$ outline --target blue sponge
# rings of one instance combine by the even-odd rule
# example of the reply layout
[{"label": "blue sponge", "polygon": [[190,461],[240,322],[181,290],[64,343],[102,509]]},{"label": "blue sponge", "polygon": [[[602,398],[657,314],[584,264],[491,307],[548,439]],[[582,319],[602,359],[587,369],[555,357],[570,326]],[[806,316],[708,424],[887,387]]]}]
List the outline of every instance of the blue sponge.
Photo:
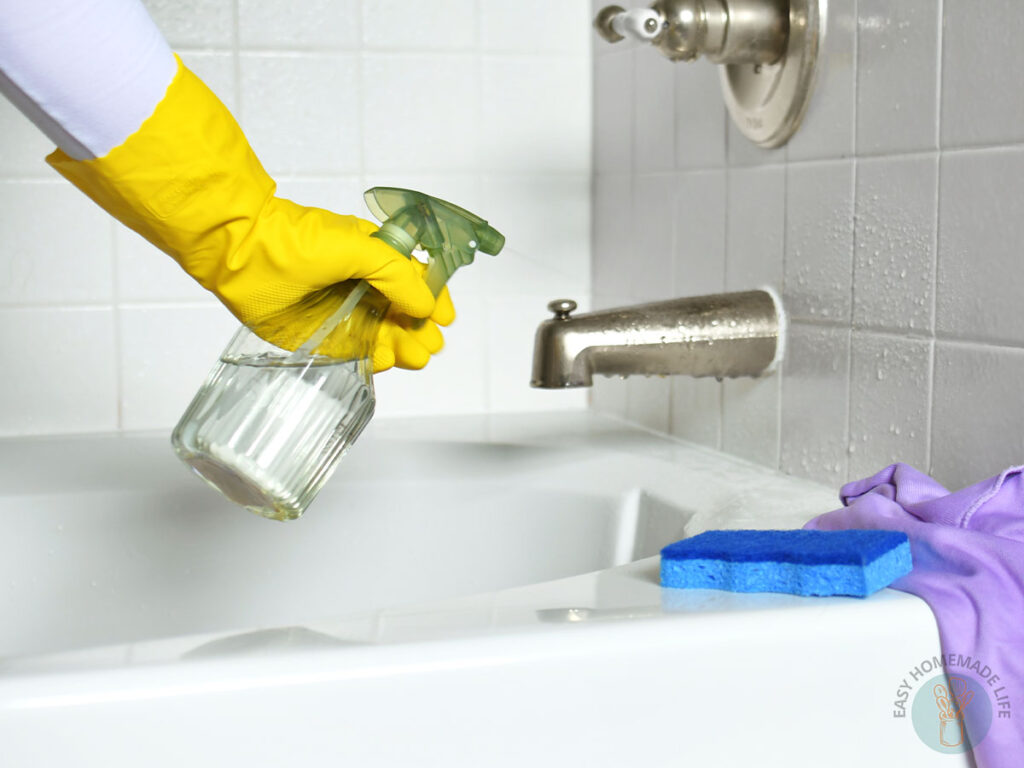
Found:
[{"label": "blue sponge", "polygon": [[772,592],[824,596],[838,595],[867,596],[911,571],[912,565],[908,537],[902,532],[873,530],[816,531],[811,530],[715,530],[667,545],[661,552],[661,586],[686,589],[716,589],[737,592]]}]

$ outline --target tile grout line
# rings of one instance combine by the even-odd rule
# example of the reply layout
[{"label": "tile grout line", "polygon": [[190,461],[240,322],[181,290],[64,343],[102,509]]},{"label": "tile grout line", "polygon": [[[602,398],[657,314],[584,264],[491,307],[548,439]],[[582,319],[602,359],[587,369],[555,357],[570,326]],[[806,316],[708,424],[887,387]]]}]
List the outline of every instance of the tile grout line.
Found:
[{"label": "tile grout line", "polygon": [[593,37],[589,36],[586,55],[586,62],[588,74],[588,83],[589,99],[587,112],[589,116],[588,134],[589,148],[586,173],[588,180],[588,199],[587,208],[588,214],[587,241],[585,246],[587,254],[586,290],[583,295],[587,303],[588,310],[594,306],[593,271],[593,258],[594,250],[592,223],[596,202],[596,170],[594,158],[594,150],[596,146],[596,132],[594,114],[596,97],[595,90],[595,58],[593,50]]},{"label": "tile grout line", "polygon": [[[445,57],[472,57],[479,55],[486,58],[505,59],[575,60],[579,52],[559,51],[497,49],[482,53],[482,44],[465,47],[424,47],[408,46],[400,47],[366,46],[360,42],[354,46],[336,45],[292,46],[286,43],[273,45],[267,44],[245,45],[246,52],[258,55],[300,58],[304,57],[319,58],[325,55],[345,56],[363,54],[388,58],[419,57],[430,55]],[[231,53],[231,46],[175,46],[175,52],[186,54],[208,54]]]},{"label": "tile grout line", "polygon": [[[623,57],[628,60],[628,77],[626,81],[629,92],[627,96],[629,106],[628,137],[626,149],[628,160],[629,184],[629,191],[628,195],[629,205],[630,238],[634,237],[632,228],[635,222],[636,198],[637,193],[636,176],[636,157],[635,146],[637,107],[637,95],[633,86],[636,70],[636,48],[627,50]],[[623,379],[622,386],[624,395],[623,410],[623,415],[626,420],[632,423],[641,423],[638,419],[631,417],[631,407],[632,395],[637,388],[627,379]],[[634,293],[632,274],[628,279],[627,292],[631,303],[635,303],[637,299]],[[671,403],[671,389],[668,402]]]},{"label": "tile grout line", "polygon": [[240,43],[240,15],[239,0],[232,0],[232,38],[231,49],[235,96],[235,108],[237,112],[236,118],[239,124],[243,124],[243,104]]},{"label": "tile grout line", "polygon": [[[497,363],[496,352],[500,345],[489,343],[495,323],[493,301],[483,301],[483,316],[484,340],[486,351],[481,379],[484,413],[495,413],[492,393],[493,377],[492,372]],[[479,143],[484,132],[483,106],[485,95],[483,72],[484,57],[483,52],[482,34],[483,16],[479,0],[473,3],[475,43],[473,54],[477,76],[476,85],[476,103],[474,108],[477,114],[477,140]],[[481,168],[482,164],[483,146],[478,143],[475,169],[471,176],[477,189],[478,196],[483,196],[485,175]]]},{"label": "tile grout line", "polygon": [[[365,91],[366,87],[366,71],[364,59],[363,34],[363,2],[356,2],[356,10],[354,16],[357,43],[354,51],[355,57],[355,71],[356,89],[355,108],[357,115],[356,123],[359,127],[359,132],[357,166],[357,175],[361,185],[365,190],[369,185],[366,175],[366,138],[367,134],[366,125],[367,116]],[[333,180],[339,178],[339,174],[332,174],[328,176]]]},{"label": "tile grout line", "polygon": [[110,243],[112,259],[113,338],[115,361],[115,394],[116,398],[115,427],[119,433],[125,429],[124,419],[124,406],[125,376],[123,352],[122,321],[120,294],[119,270],[121,255],[117,240],[117,228],[119,224],[111,218],[110,225]]},{"label": "tile grout line", "polygon": [[942,157],[941,132],[942,122],[942,89],[944,61],[944,0],[939,0],[938,7],[936,85],[936,99],[935,142],[939,150],[936,166],[936,181],[934,207],[935,213],[935,221],[932,238],[933,264],[930,329],[932,333],[929,348],[928,379],[926,403],[927,420],[925,427],[925,470],[931,475],[934,449],[935,384],[936,380],[937,338],[937,305],[941,212],[941,204],[942,172],[944,164]]},{"label": "tile grout line", "polygon": [[935,89],[936,104],[934,140],[937,149],[941,154],[942,148],[942,138],[941,125],[943,68],[944,50],[944,0],[937,0],[937,49]]},{"label": "tile grout line", "polygon": [[[728,290],[729,242],[730,179],[730,173],[726,169],[723,173],[723,202],[722,277],[722,289],[723,293]],[[719,395],[718,432],[717,449],[724,451],[725,443],[726,405],[726,383],[724,377],[718,384]]]},{"label": "tile grout line", "polygon": [[[678,72],[673,70],[671,99],[672,103],[671,114],[672,134],[670,150],[671,155],[670,208],[671,228],[670,243],[671,255],[668,279],[674,295],[679,289],[678,264],[682,254],[681,234],[676,213],[678,204],[678,193],[682,174],[678,168],[677,140],[679,128],[676,80]],[[668,378],[665,433],[672,435],[675,431],[675,417],[678,405],[676,401],[676,388],[671,378]]]},{"label": "tile grout line", "polygon": [[790,322],[806,327],[830,329],[834,331],[849,330],[861,335],[892,339],[899,341],[918,342],[936,341],[948,345],[956,345],[969,347],[1024,352],[1024,342],[980,337],[970,337],[944,333],[909,332],[903,329],[893,329],[864,326],[851,326],[833,321],[825,321],[815,318],[798,317]]},{"label": "tile grout line", "polygon": [[852,141],[853,151],[851,181],[851,229],[850,252],[851,256],[850,311],[846,336],[847,340],[847,391],[845,400],[846,412],[845,432],[842,451],[843,475],[841,479],[845,482],[849,479],[850,469],[850,448],[852,440],[853,398],[853,328],[856,311],[857,245],[857,222],[859,159],[857,152],[858,138],[859,89],[860,71],[860,33],[859,0],[854,0],[854,33],[852,107]]},{"label": "tile grout line", "polygon": [[[590,220],[589,224],[590,236],[589,268],[590,272],[590,307],[596,306],[598,291],[596,278],[600,268],[598,255],[599,251],[595,213],[597,208],[599,171],[598,152],[598,88],[599,80],[597,55],[592,55],[590,61],[591,76],[590,81],[591,96],[590,111],[591,136],[590,159],[591,170],[590,187]],[[598,411],[598,404],[595,400],[596,385],[589,388],[586,394],[587,410],[594,412]]]},{"label": "tile grout line", "polygon": [[928,345],[928,370],[929,374],[926,398],[926,408],[927,420],[925,426],[924,444],[925,452],[924,463],[925,467],[924,471],[928,474],[932,474],[933,447],[935,396],[935,376],[937,352],[936,339],[931,339]]},{"label": "tile grout line", "polygon": [[[782,462],[783,440],[782,441],[784,400],[783,393],[786,382],[785,370],[792,351],[792,337],[793,321],[787,312],[784,345],[784,359],[778,362],[778,372],[779,382],[776,405],[776,457],[774,469],[782,471]],[[783,189],[783,217],[782,226],[781,283],[779,287],[779,296],[785,310],[786,280],[786,268],[788,244],[789,204],[789,174],[788,167],[784,167],[782,171]]]}]

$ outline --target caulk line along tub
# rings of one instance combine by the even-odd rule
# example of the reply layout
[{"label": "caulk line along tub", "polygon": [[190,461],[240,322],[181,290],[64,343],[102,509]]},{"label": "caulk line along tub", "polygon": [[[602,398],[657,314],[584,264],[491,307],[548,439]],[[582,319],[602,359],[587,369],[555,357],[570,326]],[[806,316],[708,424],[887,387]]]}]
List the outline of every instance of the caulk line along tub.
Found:
[{"label": "caulk line along tub", "polygon": [[[386,298],[364,280],[350,280],[317,292],[286,312],[237,331],[174,430],[171,441],[178,456],[204,481],[232,501],[270,519],[291,520],[301,516],[374,414],[375,400],[372,376],[372,355],[379,325],[390,305]],[[366,205],[383,225],[374,235],[410,259],[418,247],[430,256],[423,279],[436,297],[456,270],[471,263],[478,251],[495,256],[504,247],[504,237],[480,217],[440,199],[407,189],[376,187],[365,192]]]}]

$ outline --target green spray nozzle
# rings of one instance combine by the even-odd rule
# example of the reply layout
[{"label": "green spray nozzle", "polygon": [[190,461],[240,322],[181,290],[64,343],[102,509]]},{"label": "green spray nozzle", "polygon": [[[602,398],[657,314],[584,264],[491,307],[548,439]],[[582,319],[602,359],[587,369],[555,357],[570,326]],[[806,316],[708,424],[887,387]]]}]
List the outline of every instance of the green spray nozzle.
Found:
[{"label": "green spray nozzle", "polygon": [[369,209],[382,224],[381,228],[375,235],[408,257],[416,247],[421,247],[431,257],[424,278],[435,297],[458,268],[472,263],[477,251],[496,256],[505,244],[505,237],[480,217],[449,202],[408,189],[384,187],[374,187],[364,192],[364,199]]},{"label": "green spray nozzle", "polygon": [[[426,250],[430,257],[424,279],[434,296],[438,296],[446,283],[458,268],[472,263],[477,252],[495,255],[504,247],[505,237],[481,218],[449,202],[407,189],[374,186],[363,194],[369,209],[382,224],[380,229],[372,235],[382,240],[408,258],[418,246]],[[359,356],[368,354],[376,338],[377,324],[387,310],[387,300],[364,280],[351,280],[344,284],[348,290],[340,304],[323,320],[305,342],[292,353],[295,360],[314,353],[340,327],[349,339],[345,354]],[[413,327],[419,327],[425,320],[414,321]]]}]

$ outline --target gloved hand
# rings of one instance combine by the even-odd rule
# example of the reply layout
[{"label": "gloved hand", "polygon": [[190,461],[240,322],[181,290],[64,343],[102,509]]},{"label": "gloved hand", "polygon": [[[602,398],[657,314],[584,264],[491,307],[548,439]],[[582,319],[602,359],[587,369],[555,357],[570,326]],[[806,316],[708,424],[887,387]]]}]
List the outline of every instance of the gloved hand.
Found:
[{"label": "gloved hand", "polygon": [[[953,493],[929,477],[904,464],[895,464],[866,479],[844,485],[840,494],[844,507],[814,519],[804,527],[817,530],[878,529],[905,531],[910,540],[914,570],[894,583],[892,588],[922,597],[929,605],[937,618],[943,653],[957,662],[946,667],[950,676],[972,677],[979,685],[962,713],[978,768],[1008,768],[1019,765],[1024,749],[1024,719],[1021,712],[1006,709],[1011,701],[1017,710],[1024,680],[1024,467],[1010,468],[998,476]],[[981,696],[988,697],[992,720],[985,734],[984,707]],[[985,675],[998,674],[998,680],[991,684]]]},{"label": "gloved hand", "polygon": [[[236,317],[273,344],[293,350],[307,339],[322,318],[312,318],[298,308],[301,300],[322,289],[352,279],[364,278],[391,302],[391,310],[382,323],[373,356],[375,371],[391,367],[422,368],[444,343],[437,325],[446,325],[454,319],[454,310],[446,290],[435,300],[421,277],[422,269],[383,242],[369,236],[378,228],[369,221],[300,205],[275,196],[276,185],[262,167],[233,117],[220,100],[178,60],[178,72],[152,115],[125,142],[100,158],[76,161],[58,149],[46,160],[105,210],[171,256],[202,285],[215,294]],[[414,330],[409,318],[428,318],[428,322]]]},{"label": "gloved hand", "polygon": [[[386,314],[378,334],[373,356],[373,367],[375,372],[381,372],[395,366],[407,369],[421,369],[428,363],[431,355],[440,351],[443,346],[443,338],[438,326],[449,326],[455,317],[455,311],[446,285],[437,297],[435,305],[428,321],[424,323],[416,322],[410,314],[398,310],[394,304]],[[420,277],[426,272],[427,264],[414,260],[410,260]]]}]

